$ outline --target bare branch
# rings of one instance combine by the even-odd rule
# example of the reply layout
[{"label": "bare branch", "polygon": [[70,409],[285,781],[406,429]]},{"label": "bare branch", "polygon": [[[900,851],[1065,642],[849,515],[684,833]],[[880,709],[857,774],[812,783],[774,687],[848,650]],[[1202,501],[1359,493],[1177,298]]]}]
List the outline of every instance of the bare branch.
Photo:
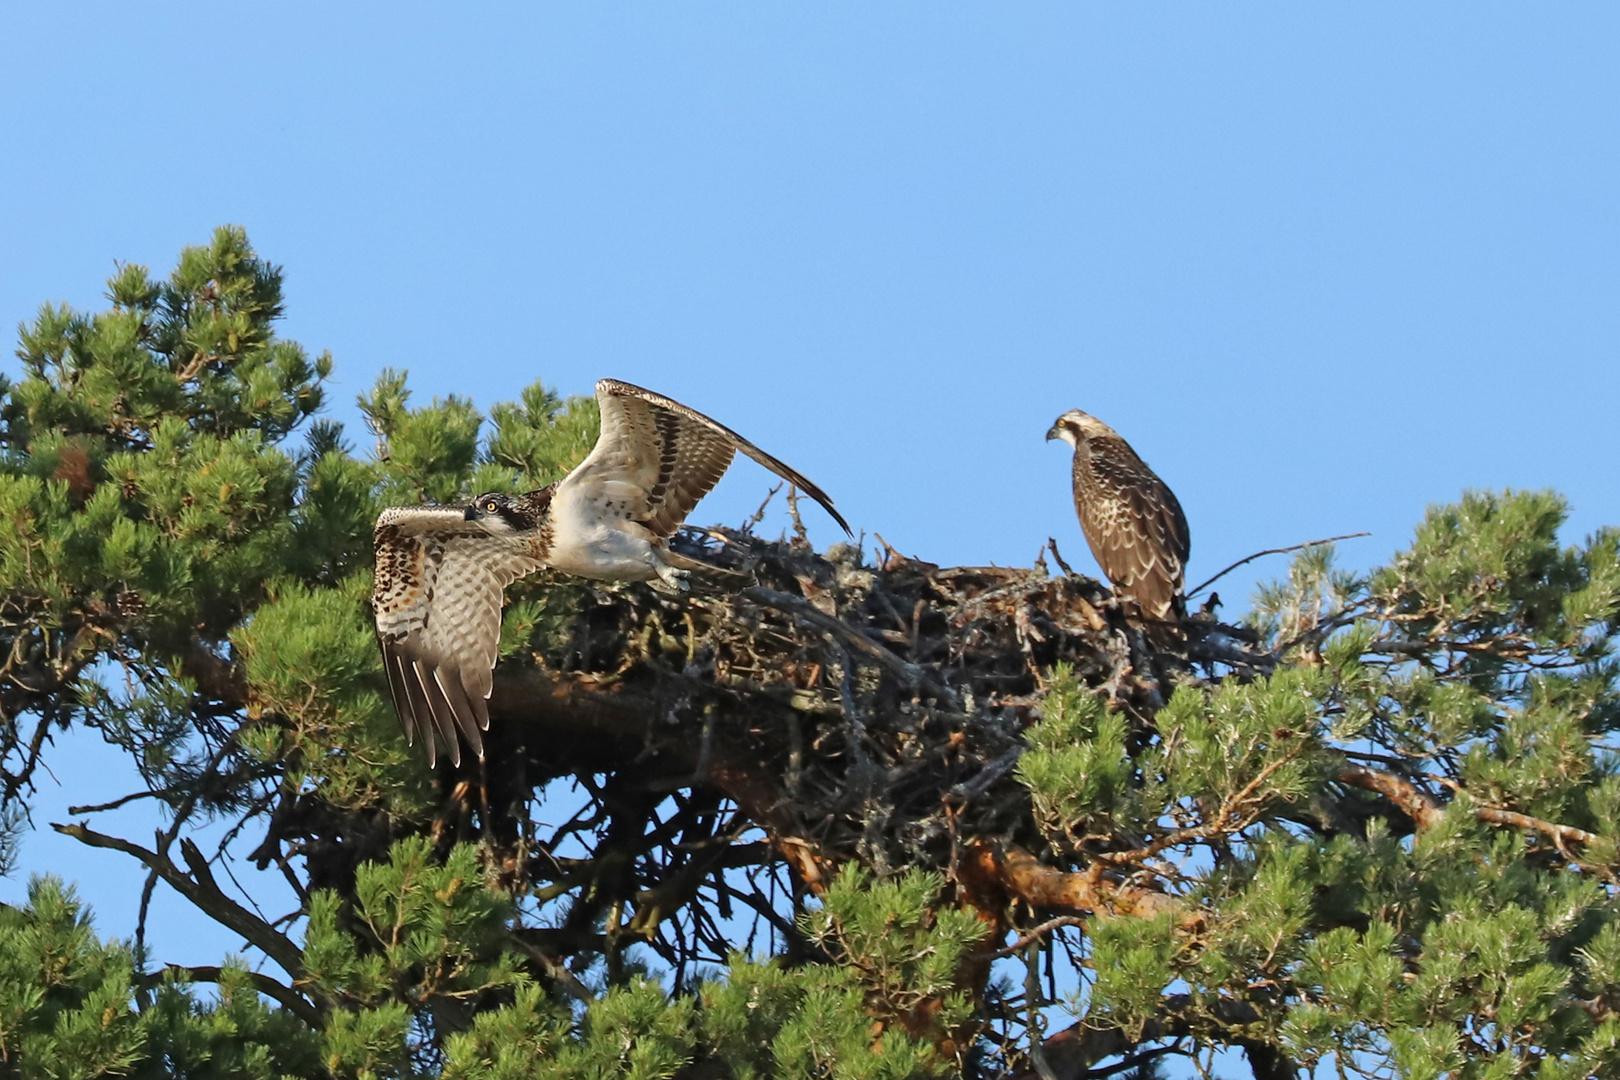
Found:
[{"label": "bare branch", "polygon": [[1015,746],[993,761],[971,779],[957,784],[946,792],[945,799],[960,803],[973,798],[987,791],[994,783],[1013,769],[1023,754],[1025,747],[1021,744]]},{"label": "bare branch", "polygon": [[154,852],[122,839],[93,831],[82,825],[51,823],[55,830],[90,846],[120,851],[137,859],[216,921],[239,934],[249,943],[277,962],[295,981],[303,977],[302,954],[298,947],[264,921],[223,893],[214,881],[201,854],[189,840],[182,841],[182,852],[194,873],[199,874],[196,879],[181,871],[165,854]]},{"label": "bare branch", "polygon": [[1053,556],[1054,560],[1066,576],[1074,576],[1074,572],[1067,562],[1063,558],[1060,553],[1055,538],[1049,537],[1047,544]]},{"label": "bare branch", "polygon": [[1076,916],[1060,916],[1046,921],[1027,931],[1011,944],[995,950],[978,954],[977,959],[1000,959],[1017,954],[1055,929],[1071,926],[1083,926],[1086,919]]},{"label": "bare branch", "polygon": [[158,798],[167,799],[173,795],[168,789],[150,789],[131,793],[105,803],[90,805],[69,806],[68,813],[75,816],[103,812],[119,808],[132,802],[144,798]]},{"label": "bare branch", "polygon": [[1370,532],[1364,531],[1316,540],[1281,548],[1264,550],[1250,555],[1226,567],[1216,574],[1185,594],[1186,598],[1190,599],[1235,569],[1266,555],[1290,553],[1312,547],[1347,539],[1371,536]]},{"label": "bare branch", "polygon": [[510,939],[517,948],[539,964],[544,971],[569,995],[587,1005],[595,1003],[596,998],[563,962],[525,939],[518,933],[511,933]]}]

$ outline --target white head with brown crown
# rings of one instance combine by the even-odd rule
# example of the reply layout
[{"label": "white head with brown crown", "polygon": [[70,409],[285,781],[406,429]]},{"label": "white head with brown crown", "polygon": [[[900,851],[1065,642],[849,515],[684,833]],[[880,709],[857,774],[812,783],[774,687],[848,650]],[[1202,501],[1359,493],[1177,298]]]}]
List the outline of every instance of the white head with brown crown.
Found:
[{"label": "white head with brown crown", "polygon": [[1095,417],[1079,409],[1072,409],[1059,416],[1045,436],[1047,440],[1061,439],[1073,447],[1077,447],[1081,438],[1120,437],[1111,427]]}]

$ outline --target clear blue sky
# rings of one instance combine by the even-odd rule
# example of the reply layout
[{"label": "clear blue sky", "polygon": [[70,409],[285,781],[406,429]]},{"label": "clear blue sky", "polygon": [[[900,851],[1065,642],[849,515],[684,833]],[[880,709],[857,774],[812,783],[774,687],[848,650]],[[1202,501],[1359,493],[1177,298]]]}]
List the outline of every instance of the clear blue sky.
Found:
[{"label": "clear blue sky", "polygon": [[[465,5],[7,3],[0,17],[0,322],[9,329],[48,299],[94,308],[115,259],[168,269],[180,247],[232,221],[289,274],[286,334],[337,359],[332,411],[365,444],[352,402],[384,366],[409,368],[418,394],[464,393],[485,407],[538,378],[571,393],[608,374],[655,387],[735,426],[824,485],[856,526],[939,563],[1027,563],[1050,534],[1082,570],[1090,565],[1069,502],[1066,451],[1041,439],[1056,414],[1081,406],[1117,427],[1180,495],[1192,524],[1194,580],[1256,549],[1365,529],[1376,534],[1342,553],[1362,567],[1402,545],[1425,506],[1471,486],[1558,487],[1575,503],[1572,537],[1620,517],[1620,478],[1612,459],[1620,314],[1620,8],[1612,5],[1068,3],[878,3]],[[40,841],[23,860],[86,878],[109,931],[126,923],[111,852],[78,856]],[[697,516],[732,521],[757,504],[766,475],[739,467]],[[113,796],[118,782],[89,767],[63,804]],[[1224,591],[1235,614],[1251,576]]]}]

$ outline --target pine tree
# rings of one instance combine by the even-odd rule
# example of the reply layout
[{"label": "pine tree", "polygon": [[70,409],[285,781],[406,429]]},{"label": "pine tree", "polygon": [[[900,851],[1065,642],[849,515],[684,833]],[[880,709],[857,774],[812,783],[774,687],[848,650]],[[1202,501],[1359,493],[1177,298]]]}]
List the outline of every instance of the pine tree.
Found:
[{"label": "pine tree", "polygon": [[[543,575],[509,589],[487,762],[426,769],[393,722],[369,621],[370,525],[380,507],[543,485],[579,462],[596,437],[595,403],[535,386],[486,417],[458,396],[413,405],[404,374],[385,373],[361,402],[376,448],[361,454],[320,411],[332,361],[277,337],[282,273],[227,227],[160,281],[136,265],[119,269],[100,314],[48,306],[20,332],[20,376],[0,384],[0,822],[13,840],[59,734],[85,728],[127,753],[166,826],[150,843],[95,828],[96,806],[59,830],[143,868],[250,945],[248,956],[209,967],[167,965],[136,938],[99,939],[68,885],[38,878],[23,908],[0,910],[0,1075],[35,1077],[1140,1077],[1246,1067],[1263,1080],[1334,1070],[1344,1075],[1577,1077],[1620,1073],[1620,943],[1615,615],[1620,606],[1620,532],[1562,545],[1565,503],[1551,492],[1476,492],[1429,512],[1406,551],[1370,575],[1336,571],[1330,546],[1309,547],[1239,626],[1200,616],[1170,640],[1132,625],[1097,581],[1045,568],[957,568],[721,527],[682,534],[683,550],[748,571],[757,583],[735,595],[681,600]],[[267,922],[221,873],[234,858],[281,870],[300,898],[296,919]],[[198,842],[222,821],[250,850]]]}]

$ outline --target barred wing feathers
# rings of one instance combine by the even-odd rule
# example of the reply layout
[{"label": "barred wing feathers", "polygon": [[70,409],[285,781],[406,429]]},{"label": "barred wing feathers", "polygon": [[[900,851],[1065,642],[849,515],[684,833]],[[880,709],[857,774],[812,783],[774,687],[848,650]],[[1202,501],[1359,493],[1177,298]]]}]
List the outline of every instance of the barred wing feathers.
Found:
[{"label": "barred wing feathers", "polygon": [[423,740],[432,766],[439,745],[446,748],[454,765],[461,763],[457,730],[479,758],[484,755],[481,734],[489,724],[487,701],[492,689],[492,670],[498,655],[503,589],[508,583],[543,567],[520,542],[493,536],[468,521],[460,507],[397,507],[384,510],[375,528],[376,570],[373,601],[378,636],[394,706],[409,741]]},{"label": "barred wing feathers", "polygon": [[635,517],[659,538],[673,534],[700,500],[716,485],[738,450],[814,498],[848,534],[849,526],[827,495],[806,477],[720,423],[665,396],[618,380],[603,379],[595,387],[601,415],[601,433],[593,451],[563,483],[628,484],[646,508]]}]

